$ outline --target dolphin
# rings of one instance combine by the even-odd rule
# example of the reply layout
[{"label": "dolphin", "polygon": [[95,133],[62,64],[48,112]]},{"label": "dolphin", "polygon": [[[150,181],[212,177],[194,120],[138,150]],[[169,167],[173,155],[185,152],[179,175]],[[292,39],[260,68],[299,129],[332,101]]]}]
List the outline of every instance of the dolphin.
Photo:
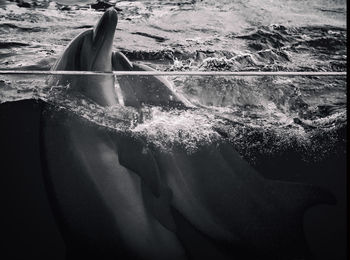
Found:
[{"label": "dolphin", "polygon": [[[40,152],[44,178],[53,211],[67,246],[67,258],[104,259],[204,259],[299,259],[310,257],[303,233],[302,219],[306,210],[319,203],[334,203],[333,196],[319,187],[311,185],[270,180],[263,177],[243,159],[227,140],[212,144],[205,145],[189,155],[182,146],[175,146],[172,151],[165,153],[155,147],[147,146],[142,138],[128,133],[120,133],[97,126],[86,120],[48,104],[43,107],[40,122]],[[102,106],[112,106],[123,100],[124,104],[139,107],[145,104],[188,108],[188,102],[176,94],[164,79],[150,76],[138,79],[134,76],[118,78],[123,98],[118,97],[114,87],[115,83],[112,76],[94,76],[88,80],[81,77],[53,76],[50,80],[51,84],[69,84],[70,91],[81,93]],[[62,56],[52,68],[56,70],[110,71],[115,70],[150,70],[143,65],[133,64],[120,52],[112,52],[111,48],[118,14],[112,9],[108,9],[93,30],[82,33],[69,44]]]},{"label": "dolphin", "polygon": [[[45,105],[42,113],[40,133],[42,167],[44,171],[44,179],[53,210],[67,247],[67,258],[105,259],[121,257],[129,259],[185,259],[185,251],[175,234],[170,230],[174,229],[170,215],[169,201],[172,193],[160,183],[160,177],[152,154],[143,151],[143,141],[119,135],[111,137],[111,133],[92,128],[79,120],[70,118],[51,109],[50,105]],[[102,106],[112,106],[118,104],[121,99],[124,104],[139,107],[144,104],[185,107],[186,100],[181,100],[166,80],[158,77],[148,77],[143,81],[133,81],[135,78],[125,78],[120,85],[123,97],[118,97],[115,88],[115,78],[111,75],[86,76],[54,75],[47,80],[50,85],[68,85],[71,93],[78,92]],[[132,70],[136,69],[151,70],[148,66],[134,66],[122,53],[112,53],[113,38],[118,19],[114,8],[110,8],[102,16],[93,30],[89,30],[78,35],[67,47],[61,56],[53,66],[51,70],[97,71],[112,72],[112,70]],[[159,96],[155,99],[145,92],[130,92],[127,87],[132,86],[158,92]],[[128,169],[121,162],[128,160],[125,164],[131,164],[130,154],[135,154],[136,165]],[[129,147],[128,156],[121,156],[117,149],[125,145]],[[63,151],[61,159],[56,158],[56,151]],[[134,173],[134,169],[142,169],[142,175]],[[79,218],[86,215],[86,221]]]},{"label": "dolphin", "polygon": [[[80,34],[74,39],[69,44],[61,56],[50,70],[59,70],[96,71],[111,72],[112,68],[111,59],[114,34],[118,20],[117,12],[113,9],[109,9],[104,14],[96,25],[92,30],[88,30]],[[117,97],[114,86],[114,78],[112,75],[102,76],[71,76],[62,75],[49,78],[48,84],[53,85],[69,85],[69,90],[79,92],[103,106],[110,106],[118,104]]]},{"label": "dolphin", "polygon": [[[120,96],[117,95],[115,87],[115,79],[113,75],[72,76],[62,75],[50,77],[48,84],[52,85],[69,85],[70,91],[80,92],[97,103],[102,106],[112,106],[120,103],[140,108],[142,104],[156,105],[166,107],[174,107],[179,108],[192,107],[191,103],[179,94],[175,92],[170,82],[161,77],[153,76],[139,77],[133,76],[123,76],[118,79],[121,91]],[[118,20],[117,11],[113,8],[109,8],[103,15],[93,29],[81,33],[76,38],[72,40],[63,53],[50,70],[85,71],[112,72],[113,71],[152,71],[153,69],[145,65],[131,63],[123,53],[112,51],[113,40]]]}]

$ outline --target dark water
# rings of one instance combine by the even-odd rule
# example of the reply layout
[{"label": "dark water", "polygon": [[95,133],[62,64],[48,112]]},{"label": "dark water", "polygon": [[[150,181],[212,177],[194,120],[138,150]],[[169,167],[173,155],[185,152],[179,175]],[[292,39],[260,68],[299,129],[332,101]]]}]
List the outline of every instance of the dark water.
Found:
[{"label": "dark water", "polygon": [[[65,89],[46,87],[44,77],[34,76],[0,76],[0,96],[2,123],[7,126],[1,134],[7,147],[11,147],[14,156],[18,156],[33,166],[37,157],[31,154],[30,147],[34,146],[24,139],[35,136],[30,118],[36,119],[35,100],[39,100],[86,119],[94,124],[122,132],[126,131],[141,137],[149,145],[167,153],[180,144],[189,154],[196,153],[201,146],[221,141],[228,143],[265,178],[269,179],[316,184],[329,190],[336,198],[338,202],[336,206],[321,205],[308,210],[304,219],[306,237],[315,259],[345,259],[346,213],[346,199],[345,168],[347,120],[346,109],[346,82],[344,77],[186,77],[182,76],[168,77],[176,90],[200,108],[193,110],[164,110],[158,107],[145,107],[139,110],[129,107],[118,106],[106,109],[98,106],[83,97],[66,96]],[[345,1],[320,0],[316,1],[123,1],[116,4],[121,9],[113,49],[122,51],[131,61],[144,63],[158,70],[171,71],[189,71],[193,70],[214,71],[345,71],[347,54],[346,9]],[[69,42],[79,33],[94,26],[102,13],[89,8],[89,1],[56,1],[34,1],[38,4],[29,8],[19,7],[14,2],[0,1],[0,69],[48,70]],[[48,243],[52,243],[53,252],[61,252],[63,247],[56,229]],[[5,166],[13,167],[16,161],[9,155],[4,157]],[[22,144],[29,154],[18,154],[17,144]],[[45,226],[53,230],[50,217],[46,216]],[[46,201],[41,201],[41,210],[48,206]],[[25,204],[25,198],[18,197],[20,205]],[[30,99],[25,105],[14,102]],[[14,110],[15,119],[8,115]],[[9,140],[17,142],[15,148]],[[36,199],[42,196],[35,192]]]}]

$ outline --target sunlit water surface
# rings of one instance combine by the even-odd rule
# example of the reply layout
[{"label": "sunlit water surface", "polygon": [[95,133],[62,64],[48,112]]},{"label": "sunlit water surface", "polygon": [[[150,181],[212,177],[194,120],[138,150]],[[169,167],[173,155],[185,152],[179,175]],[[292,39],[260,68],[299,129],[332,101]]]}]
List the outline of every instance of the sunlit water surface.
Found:
[{"label": "sunlit water surface", "polygon": [[[168,77],[176,89],[191,101],[198,109],[182,111],[176,110],[167,111],[159,107],[145,107],[140,111],[130,107],[102,108],[83,97],[68,96],[65,87],[49,87],[45,85],[45,78],[37,76],[20,77],[0,76],[0,102],[32,98],[41,99],[78,114],[89,120],[119,131],[128,131],[144,136],[150,144],[166,149],[177,143],[184,145],[190,152],[200,145],[223,138],[232,143],[245,158],[254,164],[255,154],[278,153],[285,149],[298,150],[304,160],[322,160],[323,154],[332,153],[339,138],[339,132],[346,127],[346,83],[344,77]],[[121,1],[116,4],[121,9],[113,49],[122,51],[131,61],[144,63],[158,70],[169,71],[242,71],[246,70],[273,71],[346,71],[346,12],[345,1],[208,1]],[[68,10],[61,10],[66,1],[39,1],[36,8],[22,8],[13,3],[8,2],[0,7],[0,69],[48,70],[70,41],[79,33],[93,27],[102,13],[88,7],[87,1],[76,1],[76,5],[70,5]]]}]

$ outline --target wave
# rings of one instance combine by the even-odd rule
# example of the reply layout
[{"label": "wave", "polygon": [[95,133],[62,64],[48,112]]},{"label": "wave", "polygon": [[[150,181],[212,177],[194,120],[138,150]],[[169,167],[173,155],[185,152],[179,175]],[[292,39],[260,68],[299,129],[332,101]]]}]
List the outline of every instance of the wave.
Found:
[{"label": "wave", "polygon": [[16,25],[12,23],[1,23],[0,26],[0,31],[4,33],[7,33],[13,30],[15,30],[21,32],[40,32],[48,30],[46,29],[48,28],[40,27],[24,27],[17,25]]},{"label": "wave", "polygon": [[0,41],[0,49],[5,49],[14,47],[18,47],[29,46],[30,44],[22,42],[11,42],[13,41],[6,42]]}]

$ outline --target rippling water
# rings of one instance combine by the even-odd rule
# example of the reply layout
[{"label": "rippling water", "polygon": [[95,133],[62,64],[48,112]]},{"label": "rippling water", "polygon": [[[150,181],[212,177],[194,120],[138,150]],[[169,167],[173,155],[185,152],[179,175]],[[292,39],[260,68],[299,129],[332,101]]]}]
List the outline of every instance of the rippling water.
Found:
[{"label": "rippling water", "polygon": [[[113,49],[122,51],[132,61],[145,63],[159,70],[184,71],[198,70],[213,71],[221,70],[228,71],[256,70],[269,71],[346,71],[346,10],[344,1],[250,1],[123,1],[116,4],[121,9]],[[176,88],[195,104],[205,107],[201,112],[166,112],[153,108],[141,125],[132,125],[134,131],[145,133],[150,139],[159,140],[157,132],[166,133],[164,143],[168,143],[168,136],[177,136],[180,142],[185,142],[183,136],[179,137],[178,130],[185,131],[201,116],[205,126],[196,135],[217,136],[216,128],[224,128],[233,141],[252,142],[240,133],[247,130],[274,133],[276,140],[292,138],[300,139],[303,147],[310,131],[331,131],[346,124],[346,85],[344,78],[326,77],[295,77],[291,78],[275,77],[178,77],[169,78]],[[48,70],[72,38],[81,32],[92,27],[102,14],[88,6],[88,1],[75,1],[76,5],[65,6],[71,1],[37,1],[37,7],[23,8],[7,1],[0,9],[0,32],[3,36],[0,41],[0,69],[26,69]],[[44,84],[23,79],[19,81],[9,77],[1,77],[1,102],[25,98],[46,96]],[[171,126],[167,125],[167,118],[177,119],[182,122]],[[237,148],[248,154],[248,145],[243,144]],[[84,116],[93,116],[89,109]],[[328,140],[321,145],[332,144]],[[64,102],[62,98],[54,102]],[[37,82],[44,79],[36,77]],[[264,152],[270,149],[265,147]]]},{"label": "rippling water", "polygon": [[[159,107],[143,107],[140,111],[130,107],[118,106],[104,109],[82,97],[67,96],[65,88],[45,86],[45,77],[33,76],[4,76],[0,77],[0,103],[24,99],[40,99],[79,115],[97,124],[121,131],[127,131],[144,137],[150,145],[166,150],[181,143],[190,153],[205,143],[214,142],[223,138],[237,149],[245,159],[262,171],[266,170],[263,165],[267,158],[280,158],[291,153],[297,153],[300,165],[317,163],[337,154],[346,154],[346,77],[193,77],[177,76],[168,78],[174,85],[175,89],[189,99],[199,109],[187,110],[165,110]],[[307,71],[346,71],[346,45],[347,41],[346,22],[346,2],[341,0],[317,0],[307,1],[287,0],[261,1],[257,0],[239,1],[224,1],[204,0],[200,1],[121,1],[116,4],[121,9],[113,49],[122,51],[131,61],[143,63],[162,71]],[[75,1],[75,5],[66,5],[74,1],[37,1],[36,7],[26,8],[18,7],[16,3],[8,1],[0,1],[0,69],[49,70],[69,42],[77,35],[87,29],[92,28],[102,13],[90,8],[87,1]],[[276,177],[284,172],[272,174]]]}]

